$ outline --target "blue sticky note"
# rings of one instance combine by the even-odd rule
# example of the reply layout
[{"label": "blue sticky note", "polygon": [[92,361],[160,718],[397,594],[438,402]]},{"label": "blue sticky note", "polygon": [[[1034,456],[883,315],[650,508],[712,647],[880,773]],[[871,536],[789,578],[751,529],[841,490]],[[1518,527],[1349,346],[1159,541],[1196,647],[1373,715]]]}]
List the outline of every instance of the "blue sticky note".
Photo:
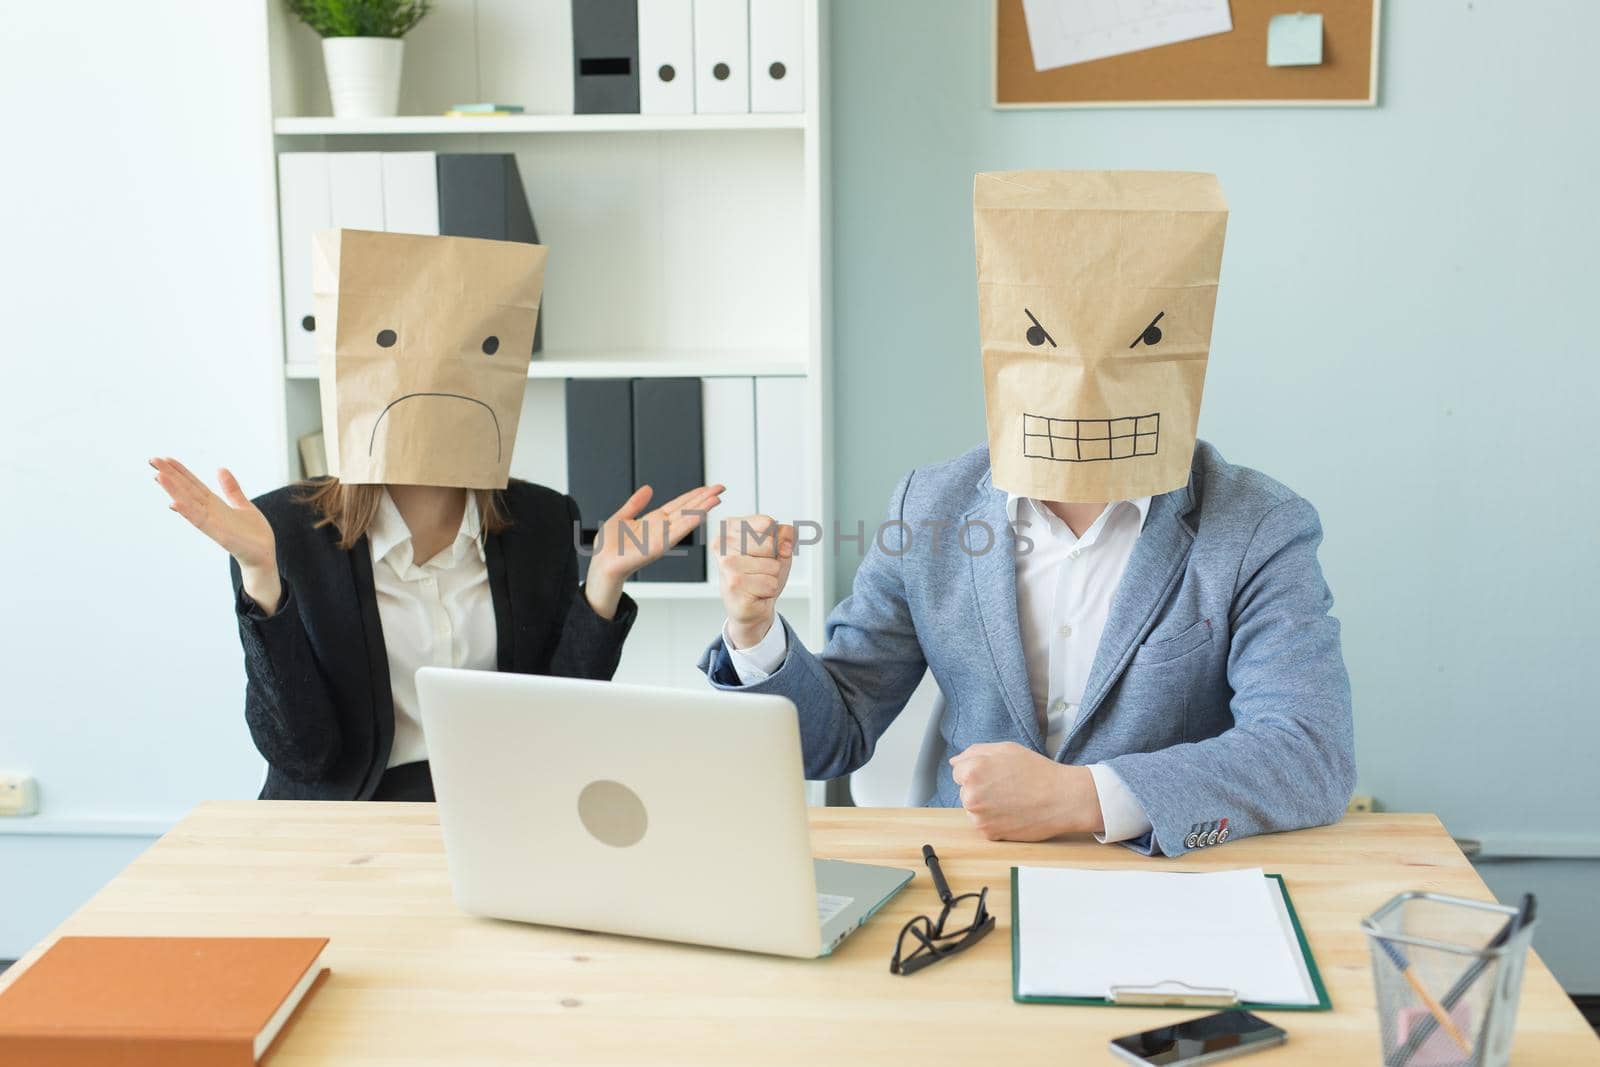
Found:
[{"label": "blue sticky note", "polygon": [[1323,18],[1321,14],[1296,13],[1275,15],[1269,20],[1267,58],[1268,67],[1319,65],[1323,62],[1322,36],[1323,32]]}]

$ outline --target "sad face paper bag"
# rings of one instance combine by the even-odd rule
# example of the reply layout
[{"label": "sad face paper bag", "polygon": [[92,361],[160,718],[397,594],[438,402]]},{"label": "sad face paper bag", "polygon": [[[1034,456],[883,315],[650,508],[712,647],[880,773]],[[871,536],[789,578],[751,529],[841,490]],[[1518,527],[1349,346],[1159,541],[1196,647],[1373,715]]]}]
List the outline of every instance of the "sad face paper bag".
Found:
[{"label": "sad face paper bag", "polygon": [[532,347],[547,254],[545,248],[524,243],[346,230],[320,232],[314,236],[313,282],[324,432],[329,472],[347,484],[408,484],[495,489],[506,487]]},{"label": "sad face paper bag", "polygon": [[1215,176],[1197,173],[1026,171],[981,173],[974,182],[974,214],[981,338],[993,484],[1005,491],[1044,500],[1104,502],[1162,494],[1186,484],[1195,443],[1227,217],[1227,207]]}]

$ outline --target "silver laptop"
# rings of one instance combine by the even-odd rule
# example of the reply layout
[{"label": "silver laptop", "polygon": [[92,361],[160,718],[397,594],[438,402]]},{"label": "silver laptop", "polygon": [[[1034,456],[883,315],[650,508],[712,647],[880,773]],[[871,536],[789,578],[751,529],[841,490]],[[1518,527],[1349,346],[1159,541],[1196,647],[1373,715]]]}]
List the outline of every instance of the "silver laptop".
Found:
[{"label": "silver laptop", "polygon": [[826,956],[912,878],[914,871],[812,858],[796,709],[783,697],[670,689],[512,674],[424,667],[416,682],[454,895],[463,911],[484,916],[799,957]]}]

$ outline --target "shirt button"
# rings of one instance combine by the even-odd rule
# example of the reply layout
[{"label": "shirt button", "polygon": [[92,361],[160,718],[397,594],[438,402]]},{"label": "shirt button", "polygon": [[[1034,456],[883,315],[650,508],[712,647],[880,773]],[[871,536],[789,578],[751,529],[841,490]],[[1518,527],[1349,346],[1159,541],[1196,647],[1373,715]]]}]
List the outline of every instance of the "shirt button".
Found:
[{"label": "shirt button", "polygon": [[1073,549],[1068,554],[1069,559],[1073,560],[1077,560],[1081,553],[1081,549]]},{"label": "shirt button", "polygon": [[1072,635],[1072,629],[1070,625],[1064,625],[1060,627],[1059,633],[1062,638],[1070,638]]},{"label": "shirt button", "polygon": [[1064,699],[1058,699],[1053,703],[1051,710],[1058,714],[1065,712],[1069,706]]}]

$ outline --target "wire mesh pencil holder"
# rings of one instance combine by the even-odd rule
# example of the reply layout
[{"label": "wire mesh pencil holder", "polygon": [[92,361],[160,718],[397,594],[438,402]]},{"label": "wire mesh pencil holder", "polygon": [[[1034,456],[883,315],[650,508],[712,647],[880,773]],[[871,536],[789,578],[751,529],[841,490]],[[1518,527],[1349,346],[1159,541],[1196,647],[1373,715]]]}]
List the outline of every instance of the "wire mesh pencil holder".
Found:
[{"label": "wire mesh pencil holder", "polygon": [[[1525,961],[1537,920],[1524,924],[1495,948],[1489,945],[1517,912],[1517,908],[1424,892],[1399,893],[1361,923],[1369,938],[1385,1067],[1501,1067],[1508,1064]],[[1440,1024],[1436,1006],[1449,1021],[1449,1027]]]}]

